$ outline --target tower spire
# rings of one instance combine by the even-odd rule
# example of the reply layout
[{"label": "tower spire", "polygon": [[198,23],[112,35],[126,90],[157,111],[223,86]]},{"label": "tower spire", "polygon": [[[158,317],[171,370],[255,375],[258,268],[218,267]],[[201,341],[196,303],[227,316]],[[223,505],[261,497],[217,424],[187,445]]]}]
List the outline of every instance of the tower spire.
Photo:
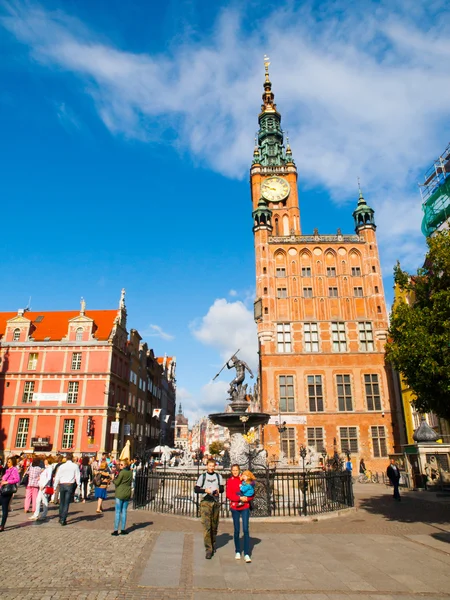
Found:
[{"label": "tower spire", "polygon": [[263,88],[261,111],[258,118],[260,127],[258,132],[257,143],[253,155],[253,164],[260,164],[263,166],[282,166],[293,162],[291,149],[285,150],[284,145],[283,133],[281,127],[281,116],[277,109],[274,99],[269,72],[270,61],[268,56],[264,55],[265,78]]},{"label": "tower spire", "polygon": [[353,217],[355,222],[355,230],[358,234],[361,229],[369,228],[376,229],[374,218],[374,210],[369,206],[364,198],[361,188],[360,184],[360,180],[358,176],[358,184],[359,196],[357,206],[353,213]]}]

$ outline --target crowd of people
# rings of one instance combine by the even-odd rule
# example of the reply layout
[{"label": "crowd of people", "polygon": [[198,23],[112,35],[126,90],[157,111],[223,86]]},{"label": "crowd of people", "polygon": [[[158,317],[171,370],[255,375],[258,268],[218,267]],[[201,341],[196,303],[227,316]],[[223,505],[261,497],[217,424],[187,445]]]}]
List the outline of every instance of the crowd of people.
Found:
[{"label": "crowd of people", "polygon": [[115,520],[113,536],[119,535],[119,527],[121,535],[127,535],[126,522],[128,505],[133,493],[134,476],[140,462],[135,457],[131,462],[127,459],[116,460],[104,452],[99,460],[95,457],[81,456],[76,460],[71,452],[64,455],[21,455],[8,457],[5,465],[0,464],[0,504],[2,511],[0,532],[4,532],[11,505],[11,501],[20,485],[25,487],[24,508],[25,514],[32,513],[28,520],[34,521],[47,519],[49,503],[59,506],[59,521],[62,526],[67,525],[67,517],[71,501],[87,503],[92,497],[97,501],[96,513],[103,513],[103,502],[107,499],[108,489],[113,483],[115,492]]}]

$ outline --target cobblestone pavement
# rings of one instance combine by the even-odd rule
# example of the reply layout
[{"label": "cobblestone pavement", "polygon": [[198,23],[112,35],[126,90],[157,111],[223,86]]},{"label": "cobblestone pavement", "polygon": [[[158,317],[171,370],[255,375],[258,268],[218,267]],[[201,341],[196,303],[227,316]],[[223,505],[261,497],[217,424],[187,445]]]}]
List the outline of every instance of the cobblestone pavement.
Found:
[{"label": "cobblestone pavement", "polygon": [[341,517],[294,523],[251,521],[253,563],[249,564],[234,559],[231,522],[222,522],[219,529],[218,552],[211,561],[205,561],[199,521],[159,515],[143,510],[129,512],[128,524],[130,536],[111,537],[114,513],[112,499],[105,503],[106,511],[99,516],[95,511],[95,502],[72,504],[67,527],[60,527],[56,508],[52,507],[46,522],[29,522],[23,511],[23,490],[14,501],[5,531],[0,536],[0,600],[111,600],[115,599],[168,600],[179,598],[191,600],[225,600],[229,594],[263,600],[335,600],[365,598],[376,600],[450,599],[450,499],[429,493],[404,493],[402,503],[394,502],[383,485],[354,485],[358,510]]}]

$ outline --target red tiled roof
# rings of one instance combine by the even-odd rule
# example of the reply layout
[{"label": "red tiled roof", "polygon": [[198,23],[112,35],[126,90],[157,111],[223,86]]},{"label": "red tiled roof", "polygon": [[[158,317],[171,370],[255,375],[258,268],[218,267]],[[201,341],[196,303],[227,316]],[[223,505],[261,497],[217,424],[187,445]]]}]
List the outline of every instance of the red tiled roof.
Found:
[{"label": "red tiled roof", "polygon": [[[81,315],[79,311],[54,311],[50,312],[40,311],[38,312],[25,312],[23,316],[27,319],[33,322],[35,329],[31,336],[37,341],[43,341],[48,337],[53,341],[61,340],[68,332],[68,324],[69,320]],[[114,320],[117,315],[117,310],[87,310],[84,315],[94,321],[94,337],[99,340],[104,341],[108,339],[114,324]],[[0,312],[0,339],[4,336],[6,328],[7,321],[17,316],[17,312]],[[41,316],[45,317],[36,323],[36,319]]]},{"label": "red tiled roof", "polygon": [[165,359],[166,361],[166,365],[168,365],[173,361],[173,357],[168,357],[168,356],[166,357],[157,357],[156,359],[158,363],[162,365],[164,362]]}]

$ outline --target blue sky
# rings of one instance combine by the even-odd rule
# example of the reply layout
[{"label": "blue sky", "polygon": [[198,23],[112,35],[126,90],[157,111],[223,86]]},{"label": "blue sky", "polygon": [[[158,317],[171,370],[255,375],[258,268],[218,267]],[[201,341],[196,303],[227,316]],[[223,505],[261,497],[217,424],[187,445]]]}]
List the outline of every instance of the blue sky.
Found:
[{"label": "blue sky", "polygon": [[336,2],[216,2],[172,0],[162,3],[133,0],[47,0],[42,3],[0,1],[0,196],[2,204],[2,311],[24,307],[31,295],[33,310],[74,309],[83,295],[89,308],[112,308],[118,304],[121,287],[126,287],[129,325],[139,330],[157,354],[177,355],[179,396],[191,418],[223,407],[228,375],[214,385],[210,381],[226,357],[239,346],[253,367],[256,362],[252,306],[254,295],[254,262],[248,174],[262,91],[264,53],[270,54],[273,87],[298,167],[303,232],[353,231],[351,213],[357,197],[356,179],[360,177],[366,199],[375,209],[387,297],[391,299],[391,271],[397,257],[409,269],[419,266],[425,243],[420,232],[420,197],[416,183],[434,158],[444,149],[450,139],[449,10],[442,1]]}]

